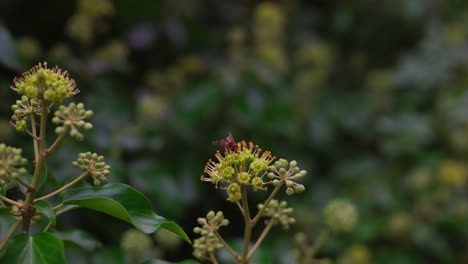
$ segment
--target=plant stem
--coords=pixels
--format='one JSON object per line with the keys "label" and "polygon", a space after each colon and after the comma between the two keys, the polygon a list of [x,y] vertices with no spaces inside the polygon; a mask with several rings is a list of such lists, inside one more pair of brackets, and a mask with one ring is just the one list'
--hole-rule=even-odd
{"label": "plant stem", "polygon": [[311,257],[313,257],[323,244],[326,240],[328,236],[329,233],[328,230],[323,230],[325,231],[321,231],[321,232],[313,244],[310,250],[311,254]]}
{"label": "plant stem", "polygon": [[245,227],[244,232],[244,238],[243,247],[240,264],[245,264],[249,263],[247,257],[250,241],[251,240],[252,228],[248,203],[246,188],[243,184],[241,188],[242,195],[241,200],[242,198],[242,205],[243,207]]}
{"label": "plant stem", "polygon": [[23,207],[23,215],[22,213],[23,224],[22,231],[28,234],[31,220],[34,214],[32,207],[33,202],[41,176],[43,168],[45,161],[45,155],[46,134],[47,122],[48,108],[47,104],[45,100],[40,100],[41,108],[40,128],[39,137],[39,155],[36,164],[32,180],[31,185],[33,189],[27,193]]}
{"label": "plant stem", "polygon": [[263,207],[260,209],[252,220],[251,223],[252,227],[254,227],[258,222],[263,212],[268,206],[271,201],[276,195],[281,188],[283,186],[284,182],[282,182],[277,186],[275,188],[265,202]]}
{"label": "plant stem", "polygon": [[45,152],[47,156],[51,154],[56,148],[60,142],[61,142],[64,137],[66,133],[66,131],[65,131],[59,135],[53,143]]}
{"label": "plant stem", "polygon": [[14,178],[16,179],[16,180],[30,191],[33,189],[31,185],[25,181],[22,177],[18,176]]}
{"label": "plant stem", "polygon": [[58,210],[64,206],[64,205],[65,204],[61,203],[57,205],[52,208],[53,212],[54,211]]}
{"label": "plant stem", "polygon": [[211,260],[213,264],[218,264],[217,260],[216,259],[216,258],[213,253],[210,253],[209,256],[210,256],[210,260]]}
{"label": "plant stem", "polygon": [[72,186],[89,175],[90,174],[86,171],[72,181],[68,183],[60,188],[48,194],[36,199],[34,199],[34,203],[38,201],[47,199],[59,194],[60,193],[66,189]]}
{"label": "plant stem", "polygon": [[239,254],[236,253],[227,243],[221,236],[217,231],[213,231],[213,232],[218,239],[224,246],[233,257],[238,261],[240,260],[240,258]]}
{"label": "plant stem", "polygon": [[31,123],[32,132],[33,136],[33,142],[35,158],[35,162],[37,162],[39,154],[38,148],[36,124],[35,119],[35,117],[33,113],[30,117]]}
{"label": "plant stem", "polygon": [[243,209],[241,204],[238,202],[236,202],[236,203],[242,214],[243,216],[244,214]]}
{"label": "plant stem", "polygon": [[15,206],[19,207],[19,208],[23,206],[23,204],[17,202],[6,197],[2,195],[0,195],[0,199],[6,202]]}
{"label": "plant stem", "polygon": [[253,255],[257,249],[269,232],[275,223],[271,218],[269,222],[251,249],[248,255],[247,259],[250,260]]}
{"label": "plant stem", "polygon": [[16,221],[10,228],[8,231],[8,232],[5,237],[1,240],[0,245],[0,252],[6,244],[7,242],[14,233],[16,230],[19,224],[19,221]]}

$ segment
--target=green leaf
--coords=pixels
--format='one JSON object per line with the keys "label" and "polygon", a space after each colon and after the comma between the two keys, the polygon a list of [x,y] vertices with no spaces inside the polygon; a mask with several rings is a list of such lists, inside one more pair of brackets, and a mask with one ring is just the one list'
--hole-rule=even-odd
{"label": "green leaf", "polygon": [[63,242],[51,233],[43,232],[30,237],[26,234],[19,234],[15,236],[9,241],[6,252],[0,259],[0,263],[5,264],[61,264],[66,263],[64,252],[64,247]]}
{"label": "green leaf", "polygon": [[116,247],[107,247],[100,250],[94,255],[93,254],[92,261],[89,263],[98,264],[106,264],[110,263],[115,264],[126,264],[126,258],[124,253],[120,248]]}
{"label": "green leaf", "polygon": [[57,231],[53,233],[62,240],[63,240],[65,244],[69,244],[72,245],[77,246],[86,250],[87,251],[92,251],[101,246],[101,243],[98,241],[88,233],[81,230],[77,230],[61,231]]}
{"label": "green leaf", "polygon": [[156,214],[153,210],[148,200],[145,196],[128,185],[117,183],[112,183],[100,187],[86,186],[70,190],[63,193],[58,199],[58,203],[62,203],[65,205],[80,206],[107,214],[115,217],[131,224],[141,231],[148,234],[155,232],[159,228],[164,228],[178,235],[189,243],[191,243],[185,232],[176,224]]}
{"label": "green leaf", "polygon": [[48,221],[47,228],[55,224],[56,219],[55,218],[55,214],[50,203],[46,201],[43,200],[36,202],[34,205],[37,210],[38,211],[45,217],[49,220]]}
{"label": "green leaf", "polygon": [[6,192],[3,186],[0,186],[0,195],[5,196]]}
{"label": "green leaf", "polygon": [[7,28],[0,24],[0,64],[1,64],[11,69],[20,71],[24,69],[24,61],[20,54],[16,48],[14,40]]}
{"label": "green leaf", "polygon": [[16,221],[15,218],[12,217],[9,212],[10,212],[11,208],[3,207],[4,208],[0,208],[0,239],[2,239],[11,227]]}

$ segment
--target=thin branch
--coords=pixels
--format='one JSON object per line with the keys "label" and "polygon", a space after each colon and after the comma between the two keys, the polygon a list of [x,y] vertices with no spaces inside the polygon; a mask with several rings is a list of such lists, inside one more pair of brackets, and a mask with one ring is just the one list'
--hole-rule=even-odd
{"label": "thin branch", "polygon": [[270,220],[253,246],[250,251],[247,257],[247,258],[249,261],[259,246],[263,241],[273,226],[275,222],[274,220]]}
{"label": "thin branch", "polygon": [[34,188],[21,177],[19,176],[15,177],[16,180],[25,187],[26,187],[28,191],[32,191]]}
{"label": "thin branch", "polygon": [[321,232],[318,237],[315,241],[310,249],[311,257],[313,257],[317,252],[326,240],[328,236],[329,235],[328,230],[325,230]]}
{"label": "thin branch", "polygon": [[219,231],[213,231],[213,232],[218,239],[228,251],[236,260],[238,260],[240,259],[240,255],[235,252],[227,243],[221,236],[218,232]]}
{"label": "thin branch", "polygon": [[64,206],[64,204],[62,203],[60,204],[59,204],[53,207],[52,210],[54,211],[58,210]]}
{"label": "thin branch", "polygon": [[210,256],[210,260],[211,260],[213,264],[218,264],[217,260],[216,259],[216,258],[213,253],[210,253],[209,256]]}
{"label": "thin branch", "polygon": [[10,199],[2,195],[0,195],[0,199],[12,205],[19,207],[19,208],[23,206],[23,204]]}
{"label": "thin branch", "polygon": [[246,264],[248,263],[247,256],[249,248],[250,240],[251,240],[252,228],[248,203],[246,188],[243,184],[241,187],[241,197],[244,214],[244,220],[245,224],[244,231],[244,237],[243,248],[241,258],[241,262],[242,264]]}
{"label": "thin branch", "polygon": [[33,138],[34,141],[38,141],[40,140],[39,137],[35,136],[30,130],[26,129],[24,131]]}
{"label": "thin branch", "polygon": [[258,222],[263,212],[268,206],[271,201],[276,195],[281,188],[283,186],[284,182],[281,182],[278,186],[277,185],[268,198],[265,202],[262,208],[260,209],[252,220],[251,223],[252,227],[254,227]]}
{"label": "thin branch", "polygon": [[238,200],[236,203],[240,210],[242,214],[243,216],[244,214],[244,212],[242,206],[239,202]]}
{"label": "thin branch", "polygon": [[0,245],[0,251],[1,251],[8,241],[12,235],[13,235],[17,228],[19,224],[19,220],[12,225],[8,231],[8,232],[5,237],[1,240]]}
{"label": "thin branch", "polygon": [[61,142],[64,137],[66,133],[66,131],[65,131],[59,135],[50,147],[45,150],[46,155],[50,155],[56,148],[60,142]]}
{"label": "thin branch", "polygon": [[33,137],[33,142],[35,158],[35,162],[37,162],[39,155],[38,145],[37,134],[35,118],[34,114],[33,113],[30,117],[31,124]]}
{"label": "thin branch", "polygon": [[35,202],[42,200],[48,199],[56,195],[57,195],[66,189],[72,186],[89,175],[90,174],[86,171],[72,181],[68,183],[60,188],[48,194],[38,198],[34,199],[34,203]]}

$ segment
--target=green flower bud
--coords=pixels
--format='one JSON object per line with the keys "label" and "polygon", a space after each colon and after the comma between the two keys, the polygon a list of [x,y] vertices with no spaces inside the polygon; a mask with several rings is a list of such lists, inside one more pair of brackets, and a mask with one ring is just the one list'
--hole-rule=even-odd
{"label": "green flower bud", "polygon": [[209,212],[206,216],[207,219],[210,220],[214,218],[215,216],[215,212],[213,211],[209,211]]}

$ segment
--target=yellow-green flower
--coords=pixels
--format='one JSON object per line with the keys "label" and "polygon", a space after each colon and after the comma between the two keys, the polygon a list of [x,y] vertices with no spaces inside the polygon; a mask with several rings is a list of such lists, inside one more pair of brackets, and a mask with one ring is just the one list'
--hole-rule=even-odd
{"label": "yellow-green flower", "polygon": [[251,142],[247,144],[244,140],[243,142],[237,143],[237,148],[235,150],[227,148],[223,155],[219,151],[215,154],[216,160],[209,160],[204,171],[208,176],[201,176],[201,180],[211,182],[217,186],[220,185],[222,189],[226,190],[229,196],[228,200],[234,202],[241,199],[241,186],[251,186],[255,191],[259,189],[265,189],[261,186],[270,182],[263,182],[263,178],[266,174],[268,170],[268,166],[274,159],[274,158],[269,151],[264,151],[256,145]]}
{"label": "yellow-green flower", "polygon": [[59,104],[65,99],[79,92],[76,88],[76,85],[74,80],[70,78],[67,71],[63,71],[56,66],[53,68],[48,68],[46,61],[33,67],[27,72],[23,73],[22,77],[16,78],[14,80],[14,85],[10,87],[15,91],[26,96],[31,99],[47,100],[48,101]]}

